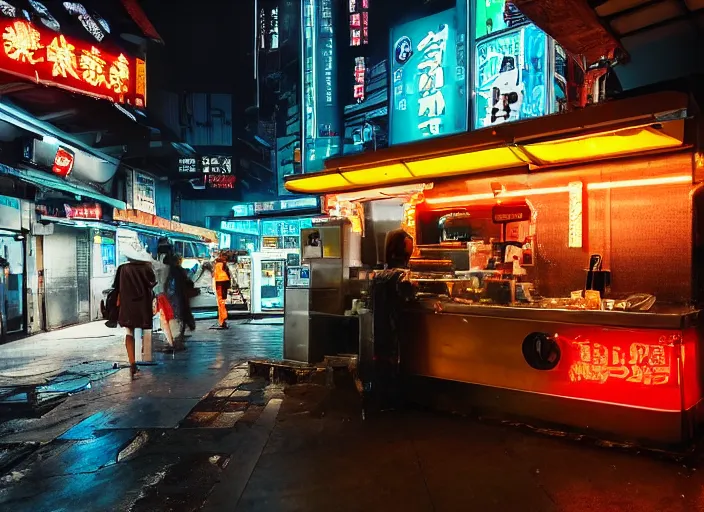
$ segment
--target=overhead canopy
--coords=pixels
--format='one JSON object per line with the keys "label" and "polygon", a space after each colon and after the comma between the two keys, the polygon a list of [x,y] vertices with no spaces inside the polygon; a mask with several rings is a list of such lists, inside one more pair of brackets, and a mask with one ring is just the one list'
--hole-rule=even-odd
{"label": "overhead canopy", "polygon": [[667,25],[684,21],[690,22],[695,29],[700,31],[704,26],[704,2],[698,0],[512,0],[516,7],[532,21],[562,45],[570,53],[584,56],[588,64],[592,64],[618,50],[625,52],[622,43],[623,39]]}
{"label": "overhead canopy", "polygon": [[119,209],[123,209],[126,207],[125,202],[112,198],[101,193],[87,185],[80,183],[68,181],[53,175],[49,173],[33,169],[17,169],[1,164],[0,165],[0,174],[10,175],[39,188],[57,190],[78,196],[89,198]]}
{"label": "overhead canopy", "polygon": [[507,124],[450,137],[427,140],[422,142],[388,148],[375,152],[330,159],[325,162],[326,171],[294,176],[286,179],[285,186],[289,191],[310,194],[322,194],[391,186],[470,174],[476,174],[507,169],[537,170],[542,167],[605,159],[682,147],[685,143],[684,125],[689,99],[687,93],[663,92],[616,101],[569,113]]}

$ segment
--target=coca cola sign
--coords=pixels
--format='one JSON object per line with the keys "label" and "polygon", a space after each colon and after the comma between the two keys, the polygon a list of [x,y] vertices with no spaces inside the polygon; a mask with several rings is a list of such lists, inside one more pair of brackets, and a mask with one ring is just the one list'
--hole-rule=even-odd
{"label": "coca cola sign", "polygon": [[54,160],[52,171],[57,175],[63,177],[67,177],[72,171],[74,164],[74,153],[71,151],[60,147],[57,151]]}

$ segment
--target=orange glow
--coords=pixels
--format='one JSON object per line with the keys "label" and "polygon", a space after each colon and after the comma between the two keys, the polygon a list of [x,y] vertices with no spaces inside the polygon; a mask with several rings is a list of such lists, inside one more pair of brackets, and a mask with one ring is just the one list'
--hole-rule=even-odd
{"label": "orange glow", "polygon": [[4,50],[0,54],[0,70],[23,77],[37,83],[64,88],[76,92],[142,107],[146,106],[146,71],[144,61],[137,59],[129,59],[123,54],[116,55],[105,52],[96,46],[69,39],[26,21],[14,20],[0,20]]}
{"label": "orange glow", "polygon": [[[554,187],[514,190],[502,192],[496,196],[492,193],[484,193],[465,195],[431,198],[427,198],[426,201],[429,205],[433,205],[463,203],[487,200],[495,198],[499,199],[507,197],[525,197],[535,195],[542,195],[560,193],[565,193],[570,191],[570,186],[563,187]],[[636,187],[691,183],[693,178],[689,175],[633,180],[613,181],[609,182],[591,183],[587,185],[587,190],[601,190],[621,188],[634,188]]]}
{"label": "orange glow", "polygon": [[587,190],[603,190],[608,189],[623,188],[676,184],[692,183],[692,175],[682,175],[680,176],[664,177],[647,179],[631,180],[627,180],[611,182],[592,183],[587,186]]}
{"label": "orange glow", "polygon": [[6,27],[3,36],[4,43],[3,43],[5,54],[11,59],[20,62],[26,62],[32,64],[36,64],[44,61],[44,57],[35,57],[35,52],[43,48],[43,46],[40,41],[42,35],[31,24],[20,21],[16,21]]}
{"label": "orange glow", "polygon": [[55,37],[47,49],[47,61],[53,63],[52,74],[54,77],[61,76],[65,78],[70,75],[77,79],[80,79],[78,72],[78,65],[75,53],[75,46],[67,42],[64,36],[62,35]]}

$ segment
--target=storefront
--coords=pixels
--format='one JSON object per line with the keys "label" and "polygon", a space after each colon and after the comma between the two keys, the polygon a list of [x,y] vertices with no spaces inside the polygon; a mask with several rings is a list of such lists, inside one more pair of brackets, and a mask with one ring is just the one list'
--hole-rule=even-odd
{"label": "storefront", "polygon": [[153,261],[157,261],[157,251],[159,239],[165,236],[173,245],[175,250],[182,258],[182,265],[200,293],[190,301],[193,309],[213,309],[217,307],[217,302],[212,285],[212,276],[208,268],[213,258],[213,251],[217,248],[218,234],[214,231],[169,220],[142,211],[132,210],[114,210],[113,218],[117,225],[116,238],[118,265],[127,261],[121,248],[135,244],[142,247],[146,256],[150,257]]}
{"label": "storefront", "polygon": [[[412,284],[413,299],[399,309],[400,368],[409,396],[426,396],[429,389],[443,389],[458,401],[480,409],[572,427],[596,435],[668,445],[691,441],[701,428],[702,378],[699,362],[703,343],[698,325],[703,294],[701,161],[696,135],[701,129],[701,119],[687,116],[699,110],[686,93],[668,91],[611,102],[556,117],[494,127],[491,132],[476,131],[447,142],[428,141],[396,150],[326,161],[327,171],[286,181],[290,191],[328,194],[328,205],[334,206],[342,194],[362,204],[395,195],[404,200],[402,225],[416,240],[415,252],[404,278]],[[357,209],[347,210],[352,220],[359,217]]]}
{"label": "storefront", "polygon": [[12,197],[0,196],[0,269],[2,273],[0,277],[0,311],[2,315],[2,323],[0,336],[25,332],[27,327],[27,296],[26,292],[27,282],[27,239],[28,225],[22,230],[22,200]]}

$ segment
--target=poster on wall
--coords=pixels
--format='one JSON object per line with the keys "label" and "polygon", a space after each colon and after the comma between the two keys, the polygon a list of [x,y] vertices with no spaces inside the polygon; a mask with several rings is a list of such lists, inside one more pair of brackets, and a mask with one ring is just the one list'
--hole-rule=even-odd
{"label": "poster on wall", "polygon": [[133,209],[156,215],[155,198],[155,181],[153,177],[138,172],[134,172],[133,187]]}
{"label": "poster on wall", "polygon": [[457,32],[456,8],[394,27],[391,32],[391,111],[390,144],[396,144],[410,142],[430,137],[447,135],[466,130],[467,111],[465,77],[466,56],[464,35]]}
{"label": "poster on wall", "polygon": [[481,128],[524,119],[546,115],[547,106],[546,90],[547,70],[546,54],[548,43],[546,34],[532,24],[479,41],[476,45],[475,104],[475,128]]}

